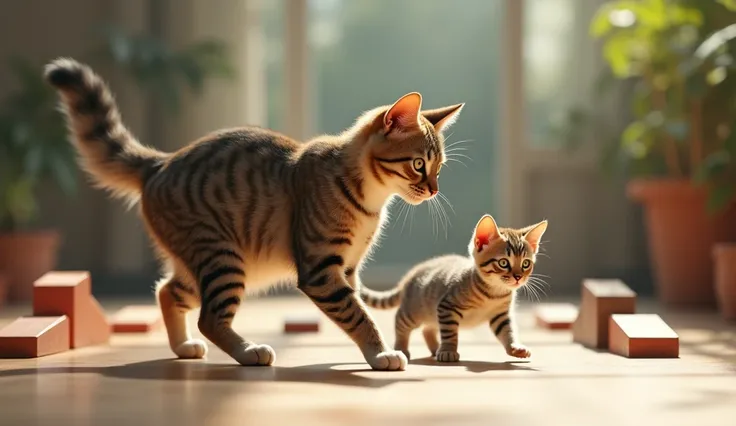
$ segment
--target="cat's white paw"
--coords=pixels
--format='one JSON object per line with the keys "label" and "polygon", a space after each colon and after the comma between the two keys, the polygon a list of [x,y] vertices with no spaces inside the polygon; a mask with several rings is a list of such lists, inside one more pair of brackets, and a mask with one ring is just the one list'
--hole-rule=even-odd
{"label": "cat's white paw", "polygon": [[395,350],[402,352],[409,361],[411,358],[408,348],[395,347]]}
{"label": "cat's white paw", "polygon": [[207,344],[203,341],[199,339],[191,339],[184,342],[174,349],[174,353],[180,358],[185,359],[200,359],[205,357],[207,353],[208,349]]}
{"label": "cat's white paw", "polygon": [[450,363],[459,361],[460,357],[459,352],[455,351],[440,350],[436,354],[436,360],[439,362],[446,362]]}
{"label": "cat's white paw", "polygon": [[244,366],[269,366],[273,364],[275,360],[275,351],[270,346],[263,344],[252,344],[238,353],[232,355],[235,360],[240,364]]}
{"label": "cat's white paw", "polygon": [[519,358],[529,358],[532,352],[523,345],[519,344],[511,344],[507,349],[507,354],[514,357]]}
{"label": "cat's white paw", "polygon": [[407,357],[403,352],[394,350],[390,351],[381,352],[371,359],[367,360],[369,364],[374,370],[397,371],[404,371],[408,362]]}

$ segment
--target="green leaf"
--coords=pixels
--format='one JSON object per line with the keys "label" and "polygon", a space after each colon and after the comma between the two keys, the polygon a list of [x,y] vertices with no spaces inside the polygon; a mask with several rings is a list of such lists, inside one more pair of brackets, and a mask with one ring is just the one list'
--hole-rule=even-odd
{"label": "green leaf", "polygon": [[736,184],[733,183],[729,184],[720,184],[711,189],[707,202],[707,209],[709,213],[713,214],[721,211],[736,199]]}
{"label": "green leaf", "polygon": [[707,73],[706,77],[706,81],[709,85],[714,86],[719,84],[725,80],[727,75],[726,67],[717,67]]}
{"label": "green leaf", "polygon": [[722,5],[726,8],[731,11],[736,11],[736,0],[716,0],[716,2]]}
{"label": "green leaf", "polygon": [[612,72],[617,78],[624,78],[629,76],[634,72],[633,59],[631,53],[635,44],[639,42],[628,32],[621,31],[608,38],[603,47],[603,53],[604,57],[608,62]]}
{"label": "green leaf", "polygon": [[621,137],[623,148],[632,158],[639,159],[643,158],[647,155],[649,148],[646,136],[649,131],[649,127],[642,121],[635,121],[627,126],[623,132]]}
{"label": "green leaf", "polygon": [[607,3],[601,6],[596,12],[593,17],[589,28],[589,32],[591,36],[598,38],[606,34],[614,28],[610,21],[610,15],[611,11],[615,10],[614,5]]}
{"label": "green leaf", "polygon": [[732,156],[728,152],[721,150],[708,155],[703,161],[699,168],[695,172],[693,178],[694,182],[698,184],[704,184],[717,177],[727,170],[732,161]]}
{"label": "green leaf", "polygon": [[37,207],[35,199],[33,195],[33,182],[28,179],[22,178],[12,183],[8,189],[7,196],[8,212],[13,221],[17,223],[26,223],[30,221],[37,211]]}

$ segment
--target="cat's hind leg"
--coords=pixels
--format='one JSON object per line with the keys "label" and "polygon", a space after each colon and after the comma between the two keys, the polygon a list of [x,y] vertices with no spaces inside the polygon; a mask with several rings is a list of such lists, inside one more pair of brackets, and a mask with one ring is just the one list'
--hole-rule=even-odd
{"label": "cat's hind leg", "polygon": [[425,326],[422,331],[424,339],[429,350],[433,358],[435,356],[438,350],[440,345],[438,337],[438,329],[434,327],[430,326]]}
{"label": "cat's hind leg", "polygon": [[195,268],[199,280],[202,303],[198,325],[200,330],[208,339],[240,364],[246,366],[269,366],[275,361],[275,352],[270,346],[247,341],[232,329],[232,323],[245,294],[246,273],[242,256],[236,246],[226,248],[219,248],[213,251],[209,251]]}
{"label": "cat's hind leg", "polygon": [[181,275],[172,274],[159,282],[156,289],[159,306],[161,310],[171,349],[179,358],[203,358],[207,352],[207,344],[201,340],[192,338],[186,314],[199,305],[199,299],[196,292],[191,283],[187,282]]}

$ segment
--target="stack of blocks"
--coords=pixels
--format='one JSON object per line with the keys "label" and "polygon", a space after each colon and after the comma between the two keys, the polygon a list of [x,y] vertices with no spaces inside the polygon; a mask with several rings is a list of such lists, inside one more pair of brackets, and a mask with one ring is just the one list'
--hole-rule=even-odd
{"label": "stack of blocks", "polygon": [[631,358],[677,358],[679,354],[679,337],[657,314],[636,314],[636,293],[619,280],[596,280],[588,279],[583,281],[581,305],[578,316],[573,325],[573,341],[590,348],[607,350],[612,353]]}
{"label": "stack of blocks", "polygon": [[66,351],[72,349],[103,344],[109,341],[111,329],[100,305],[91,293],[91,283],[90,274],[85,271],[71,271],[67,272],[49,272],[35,282],[33,292],[33,316],[20,317],[0,331],[0,358],[19,358],[38,357]]}

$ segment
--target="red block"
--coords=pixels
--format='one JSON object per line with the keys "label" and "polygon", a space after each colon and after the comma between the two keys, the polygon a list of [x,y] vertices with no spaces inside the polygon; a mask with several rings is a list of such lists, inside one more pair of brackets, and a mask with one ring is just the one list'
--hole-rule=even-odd
{"label": "red block", "polygon": [[52,316],[65,315],[69,317],[70,325],[70,348],[77,348],[107,343],[111,333],[111,328],[99,304],[91,293],[91,282],[89,273],[84,271],[77,271],[59,272],[55,271],[45,274],[34,283],[33,302],[33,316]]}
{"label": "red block", "polygon": [[671,328],[656,314],[615,314],[610,317],[609,326],[609,350],[613,353],[630,358],[677,358],[679,354],[679,335]]}
{"label": "red block", "polygon": [[611,279],[602,280],[586,279],[583,283],[580,311],[573,325],[573,341],[591,348],[606,349],[608,344],[609,317],[613,314],[634,314],[636,307],[636,293],[619,280]]}
{"label": "red block", "polygon": [[550,329],[570,329],[578,314],[578,308],[574,305],[565,303],[553,304],[551,303],[539,305],[535,310],[535,317],[538,326]]}
{"label": "red block", "polygon": [[67,316],[56,316],[54,317],[20,317],[0,330],[0,358],[34,358],[70,350],[70,323]]}
{"label": "red block", "polygon": [[318,332],[320,319],[317,315],[296,315],[285,318],[284,327],[284,333],[295,333]]}
{"label": "red block", "polygon": [[120,310],[112,317],[111,321],[114,333],[147,333],[159,327],[163,324],[163,320],[160,308],[155,305],[131,305]]}

